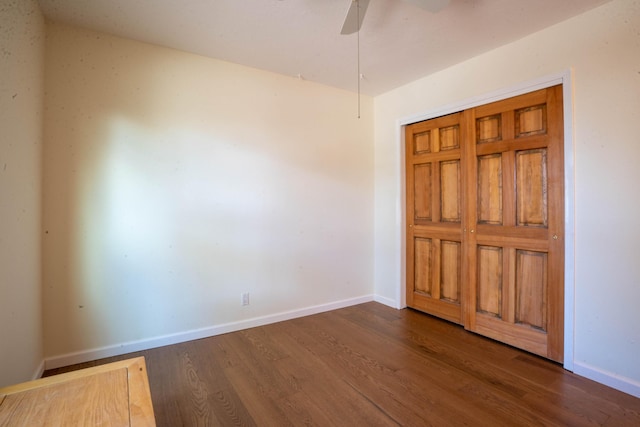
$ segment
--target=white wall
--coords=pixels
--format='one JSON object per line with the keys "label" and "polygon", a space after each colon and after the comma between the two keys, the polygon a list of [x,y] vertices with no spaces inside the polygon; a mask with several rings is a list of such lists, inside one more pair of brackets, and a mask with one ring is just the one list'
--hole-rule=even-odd
{"label": "white wall", "polygon": [[[373,297],[373,99],[362,98],[362,119],[357,118],[357,95],[304,81],[155,46],[55,24],[47,25],[44,174],[44,306],[46,356],[53,359],[98,349],[242,321],[316,306]],[[241,292],[251,292],[250,306],[241,307]]]}
{"label": "white wall", "polygon": [[637,163],[640,158],[640,33],[640,1],[616,0],[575,18],[375,98],[375,161],[376,205],[375,271],[376,294],[400,304],[396,293],[400,286],[403,267],[398,255],[401,251],[401,157],[396,126],[397,120],[449,105],[573,68],[574,72],[575,206],[575,371],[635,394],[640,394],[640,309],[640,263],[636,260],[640,250],[640,194],[637,189],[640,173]]}
{"label": "white wall", "polygon": [[44,58],[44,21],[35,0],[0,0],[0,387],[32,379],[39,371],[42,359],[41,293],[40,282],[40,232],[41,210],[40,196],[41,180],[42,111]]}

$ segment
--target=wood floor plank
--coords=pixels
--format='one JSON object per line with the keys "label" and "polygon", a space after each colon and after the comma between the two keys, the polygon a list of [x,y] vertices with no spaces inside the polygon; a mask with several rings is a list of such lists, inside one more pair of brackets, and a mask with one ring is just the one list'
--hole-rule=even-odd
{"label": "wood floor plank", "polygon": [[[459,396],[452,397],[451,376],[453,372],[433,370],[433,364],[430,365],[429,380],[420,381],[421,376],[402,376],[399,372],[398,364],[408,364],[414,366],[421,363],[418,357],[411,359],[412,354],[406,353],[387,342],[378,342],[374,337],[365,335],[364,331],[349,330],[349,324],[339,322],[334,314],[326,314],[322,323],[335,333],[329,337],[324,330],[320,330],[317,339],[334,349],[334,357],[326,360],[334,362],[332,366],[335,371],[348,378],[355,384],[360,385],[362,390],[367,390],[367,398],[375,402],[378,407],[386,413],[397,413],[396,409],[404,409],[401,419],[406,421],[409,415],[417,408],[420,413],[419,420],[412,420],[411,424],[422,425],[428,422],[423,418],[427,416],[436,425],[451,424],[455,418],[456,423],[471,425],[478,423],[478,410],[472,418],[467,415],[469,411],[468,403]],[[391,408],[391,404],[401,400],[408,402],[403,408]],[[379,395],[376,391],[387,390],[389,396]],[[441,379],[442,388],[435,380],[436,376]],[[389,395],[394,396],[398,400],[390,399]],[[371,348],[375,348],[376,352],[371,352]]]}
{"label": "wood floor plank", "polygon": [[640,399],[570,373],[557,364],[469,332],[458,326],[409,309],[396,310],[377,303],[367,303],[342,309],[208,338],[48,371],[45,376],[142,355],[146,358],[151,393],[158,426],[382,426],[535,425],[566,426],[640,426]]}
{"label": "wood floor plank", "polygon": [[[326,378],[333,377],[344,383],[357,392],[359,396],[369,401],[392,420],[396,420],[399,414],[403,414],[405,419],[411,419],[415,421],[420,421],[424,425],[425,421],[415,408],[405,404],[409,399],[401,398],[399,394],[392,392],[382,379],[394,374],[393,370],[384,368],[376,362],[370,360],[366,360],[359,355],[342,350],[320,358],[306,355],[302,353],[295,356],[296,360],[307,360],[306,364],[288,363],[283,363],[282,369],[290,371],[295,376],[304,378],[305,388],[317,388],[319,383],[326,382]],[[289,332],[293,336],[299,336],[307,332],[301,328]],[[333,341],[332,337],[326,336],[322,339]],[[292,344],[297,342],[291,338]],[[367,387],[360,387],[364,383]],[[369,390],[369,394],[362,390]],[[284,336],[283,341],[288,340]]]}
{"label": "wood floor plank", "polygon": [[[224,368],[220,365],[219,361],[208,354],[199,350],[197,340],[188,354],[190,358],[183,363],[183,371],[192,386],[192,407],[199,409],[197,414],[202,414],[198,419],[198,425],[209,425],[214,418],[221,425],[238,425],[249,426],[256,425],[254,421],[242,400],[241,396],[242,390],[237,389],[227,376]],[[200,401],[206,402],[207,413],[200,410]],[[201,420],[205,424],[200,424]]]}
{"label": "wood floor plank", "polygon": [[[313,405],[323,411],[331,422],[330,425],[334,425],[338,422],[345,423],[351,419],[351,425],[398,425],[393,419],[376,407],[375,403],[368,399],[364,398],[357,388],[345,377],[344,372],[338,372],[339,368],[333,364],[336,357],[340,357],[340,352],[326,353],[322,357],[316,356],[310,351],[299,345],[293,337],[298,337],[306,335],[308,331],[299,327],[287,330],[288,334],[284,335],[277,335],[280,343],[290,351],[290,358],[278,361],[276,365],[279,371],[285,372],[300,385],[302,392]],[[336,342],[327,334],[323,334],[325,339],[332,343]],[[340,405],[336,405],[336,399],[344,402]],[[372,418],[370,414],[376,414]]]}

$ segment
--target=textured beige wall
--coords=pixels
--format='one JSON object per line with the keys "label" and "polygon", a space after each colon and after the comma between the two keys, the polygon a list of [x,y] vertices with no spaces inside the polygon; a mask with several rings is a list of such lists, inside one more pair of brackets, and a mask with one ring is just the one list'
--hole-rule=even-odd
{"label": "textured beige wall", "polygon": [[[44,283],[45,353],[52,357],[202,328],[373,294],[373,100],[362,97],[362,119],[357,119],[357,95],[294,78],[269,73],[177,51],[59,25],[47,25],[44,178]],[[250,306],[241,307],[241,292],[251,292]]]}
{"label": "textured beige wall", "polygon": [[43,357],[42,344],[40,266],[41,184],[42,112],[44,56],[44,23],[36,2],[29,0],[0,0],[0,386],[30,380],[39,368]]}
{"label": "textured beige wall", "polygon": [[637,165],[640,154],[640,23],[640,1],[616,0],[565,22],[375,98],[376,182],[376,294],[395,300],[403,266],[399,260],[400,225],[403,215],[398,202],[400,198],[401,163],[396,124],[397,120],[432,110],[573,68],[574,72],[575,204],[575,327],[574,344],[576,369],[598,379],[619,380],[635,392],[640,392],[640,327],[640,309],[640,264],[637,259],[640,249],[640,200],[637,186],[640,181],[640,169]]}

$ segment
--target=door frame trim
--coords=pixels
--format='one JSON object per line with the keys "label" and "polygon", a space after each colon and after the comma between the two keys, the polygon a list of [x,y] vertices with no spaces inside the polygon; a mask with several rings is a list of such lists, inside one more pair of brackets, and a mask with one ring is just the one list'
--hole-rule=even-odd
{"label": "door frame trim", "polygon": [[406,276],[406,262],[405,167],[405,136],[404,129],[407,125],[445,115],[557,85],[563,84],[564,169],[564,211],[565,241],[564,254],[565,258],[564,273],[564,368],[573,372],[574,360],[575,296],[575,174],[574,155],[575,151],[573,110],[574,104],[573,69],[570,68],[558,73],[549,75],[533,80],[520,83],[515,85],[415,114],[396,120],[396,142],[399,153],[400,169],[398,196],[396,200],[396,211],[399,218],[397,222],[400,252],[398,261],[401,275],[396,292],[397,309],[407,307],[405,290]]}

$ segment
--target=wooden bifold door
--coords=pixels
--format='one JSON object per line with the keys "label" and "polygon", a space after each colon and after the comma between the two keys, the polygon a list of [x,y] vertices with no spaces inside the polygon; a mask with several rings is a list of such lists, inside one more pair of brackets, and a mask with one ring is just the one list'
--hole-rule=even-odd
{"label": "wooden bifold door", "polygon": [[405,130],[406,155],[407,271],[406,295],[408,306],[463,325],[467,329],[559,362],[563,361],[564,248],[563,139],[562,86],[556,86],[407,126]]}

